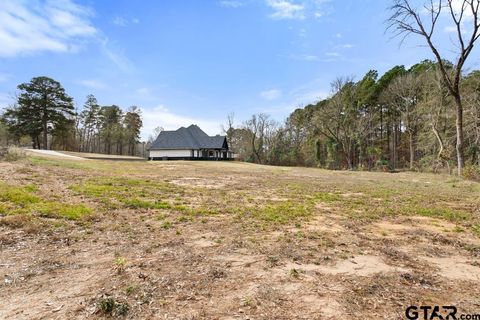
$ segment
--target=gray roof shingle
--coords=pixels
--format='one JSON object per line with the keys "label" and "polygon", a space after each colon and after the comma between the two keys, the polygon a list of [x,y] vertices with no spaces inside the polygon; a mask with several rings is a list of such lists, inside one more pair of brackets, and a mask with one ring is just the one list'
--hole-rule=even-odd
{"label": "gray roof shingle", "polygon": [[150,148],[150,150],[181,149],[228,149],[228,145],[226,141],[226,137],[218,135],[216,136],[209,136],[196,125],[192,125],[186,128],[182,127],[175,131],[162,131]]}

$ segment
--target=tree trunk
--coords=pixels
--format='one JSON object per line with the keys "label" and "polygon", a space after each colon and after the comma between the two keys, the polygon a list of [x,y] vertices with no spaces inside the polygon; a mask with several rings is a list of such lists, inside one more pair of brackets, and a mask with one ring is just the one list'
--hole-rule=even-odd
{"label": "tree trunk", "polygon": [[48,128],[46,119],[44,119],[43,122],[43,146],[42,146],[44,150],[48,150],[48,131],[47,133]]}
{"label": "tree trunk", "polygon": [[409,142],[410,160],[410,170],[413,170],[415,158],[414,138],[414,133],[410,131],[409,134]]}
{"label": "tree trunk", "polygon": [[463,171],[464,163],[464,145],[463,122],[463,108],[461,98],[459,94],[455,96],[456,108],[456,135],[457,141],[456,139],[457,162],[457,172],[460,177]]}

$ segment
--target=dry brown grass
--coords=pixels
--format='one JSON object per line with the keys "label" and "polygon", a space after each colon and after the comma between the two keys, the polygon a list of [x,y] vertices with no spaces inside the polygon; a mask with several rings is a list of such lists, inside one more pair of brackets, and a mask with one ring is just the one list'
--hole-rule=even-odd
{"label": "dry brown grass", "polygon": [[[478,312],[480,267],[480,184],[447,176],[410,173],[333,172],[315,169],[259,166],[250,164],[217,162],[123,162],[87,161],[33,157],[27,161],[0,165],[0,241],[0,279],[4,279],[0,292],[0,318],[101,318],[108,317],[180,319],[340,319],[347,318],[380,319],[402,318],[406,307],[411,304],[456,305],[463,312]],[[68,204],[67,208],[91,208],[87,216],[65,215],[57,203]],[[59,213],[46,215],[38,203],[51,204]]]}

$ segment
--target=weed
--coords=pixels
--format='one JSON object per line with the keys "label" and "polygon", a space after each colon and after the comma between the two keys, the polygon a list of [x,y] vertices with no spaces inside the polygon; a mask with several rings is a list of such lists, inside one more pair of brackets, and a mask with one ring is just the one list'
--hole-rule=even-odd
{"label": "weed", "polygon": [[115,268],[119,274],[126,270],[125,269],[127,263],[127,259],[125,257],[121,256],[117,256],[114,261]]}
{"label": "weed", "polygon": [[475,224],[477,225],[473,225],[472,228],[473,232],[479,236],[480,236],[480,224]]}
{"label": "weed", "polygon": [[193,217],[185,215],[180,216],[178,219],[177,217],[177,222],[181,222],[182,223],[186,222],[193,221]]}
{"label": "weed", "polygon": [[163,222],[161,226],[164,229],[168,229],[172,228],[172,223],[169,221],[167,220]]}
{"label": "weed", "polygon": [[278,265],[279,260],[280,260],[278,256],[268,256],[267,258],[267,262],[270,267],[274,267]]}
{"label": "weed", "polygon": [[243,296],[241,303],[242,307],[248,307],[252,306],[253,302],[253,299],[251,297],[247,296],[245,296],[244,298]]}
{"label": "weed", "polygon": [[289,273],[291,277],[292,276],[294,278],[298,278],[300,277],[300,273],[298,269],[294,268],[292,268]]}
{"label": "weed", "polygon": [[341,199],[340,195],[332,193],[322,192],[314,194],[314,198],[315,200],[323,202],[332,202],[341,200]]}
{"label": "weed", "polygon": [[465,179],[470,180],[476,181],[480,181],[480,166],[474,165],[467,165],[463,170],[463,175]]}
{"label": "weed", "polygon": [[127,302],[120,302],[111,297],[104,297],[100,299],[99,299],[97,303],[97,309],[104,314],[116,317],[123,316],[124,316],[128,313],[129,309]]}
{"label": "weed", "polygon": [[132,295],[130,294],[134,293],[135,289],[136,289],[135,286],[129,286],[125,289],[125,293],[128,295]]}
{"label": "weed", "polygon": [[9,162],[18,161],[26,158],[26,154],[25,150],[22,149],[15,146],[9,146],[6,153],[4,156],[4,160]]}
{"label": "weed", "polygon": [[455,222],[463,221],[468,220],[471,216],[469,213],[461,211],[454,210],[447,208],[438,208],[416,207],[407,207],[403,209],[407,214],[416,215],[435,218],[440,218],[449,220]]}
{"label": "weed", "polygon": [[161,213],[156,215],[155,214],[155,219],[159,221],[162,221],[166,219],[169,216],[163,213]]}
{"label": "weed", "polygon": [[102,313],[112,315],[116,304],[114,299],[110,297],[106,298],[103,298],[98,301],[97,306],[98,308]]}

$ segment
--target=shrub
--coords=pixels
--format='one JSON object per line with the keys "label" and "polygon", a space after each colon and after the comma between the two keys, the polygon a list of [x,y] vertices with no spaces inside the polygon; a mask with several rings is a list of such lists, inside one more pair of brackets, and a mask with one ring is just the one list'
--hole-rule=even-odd
{"label": "shrub", "polygon": [[4,160],[6,161],[10,161],[11,162],[21,160],[25,158],[26,158],[26,152],[22,149],[15,146],[9,146],[4,156]]}
{"label": "shrub", "polygon": [[122,302],[118,301],[111,297],[104,297],[100,299],[99,299],[97,303],[97,310],[98,310],[104,314],[116,317],[120,317],[124,316],[128,313],[129,309],[127,302]]}
{"label": "shrub", "polygon": [[476,181],[480,181],[480,166],[474,165],[468,165],[464,167],[463,171],[463,175],[465,179]]}

